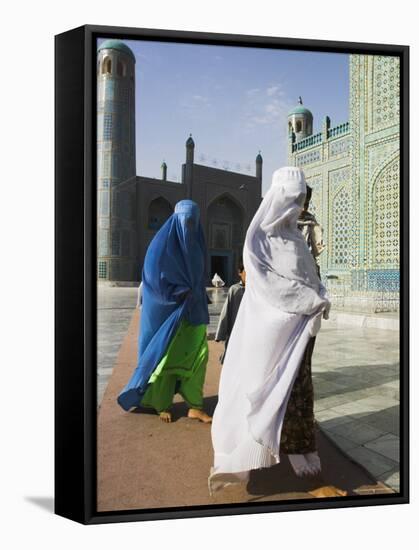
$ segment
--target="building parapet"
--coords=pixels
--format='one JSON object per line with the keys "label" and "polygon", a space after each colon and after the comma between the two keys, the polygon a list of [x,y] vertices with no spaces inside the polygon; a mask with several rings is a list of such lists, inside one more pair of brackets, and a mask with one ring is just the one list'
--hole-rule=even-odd
{"label": "building parapet", "polygon": [[320,131],[319,133],[309,136],[296,143],[295,142],[292,146],[292,151],[293,153],[312,146],[315,145],[322,143],[322,134]]}
{"label": "building parapet", "polygon": [[350,126],[349,122],[347,122],[339,125],[333,128],[328,129],[327,133],[327,137],[328,139],[342,136],[350,132]]}
{"label": "building parapet", "polygon": [[338,125],[332,128],[327,128],[327,134],[321,132],[307,137],[298,142],[292,144],[292,153],[296,153],[303,150],[319,144],[323,143],[323,139],[324,135],[325,135],[327,140],[343,136],[349,134],[350,130],[350,123],[346,122]]}

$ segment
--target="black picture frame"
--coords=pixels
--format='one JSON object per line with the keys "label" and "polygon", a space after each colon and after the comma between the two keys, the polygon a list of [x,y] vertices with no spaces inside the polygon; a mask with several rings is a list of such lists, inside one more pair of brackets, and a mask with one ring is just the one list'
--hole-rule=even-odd
{"label": "black picture frame", "polygon": [[[272,512],[405,503],[409,502],[409,209],[409,46],[284,38],[86,25],[55,36],[55,320],[55,514],[86,524]],[[96,196],[95,130],[96,118],[96,41],[97,37],[236,46],[383,55],[400,56],[401,99],[400,130],[401,178],[400,183],[401,222],[400,349],[400,431],[402,443],[400,454],[400,493],[327,499],[255,503],[109,512],[97,512],[96,507]]]}

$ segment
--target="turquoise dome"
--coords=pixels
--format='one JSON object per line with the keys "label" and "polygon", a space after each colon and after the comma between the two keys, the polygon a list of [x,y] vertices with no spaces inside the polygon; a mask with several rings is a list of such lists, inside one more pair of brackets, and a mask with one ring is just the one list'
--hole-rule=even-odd
{"label": "turquoise dome", "polygon": [[135,63],[135,57],[132,51],[126,44],[119,40],[115,39],[108,39],[103,42],[98,48],[98,52],[104,49],[114,49],[122,52],[130,56],[133,60]]}
{"label": "turquoise dome", "polygon": [[312,114],[310,110],[309,110],[301,104],[299,104],[289,112],[288,116],[294,115],[297,114],[307,115],[311,117],[312,117]]}

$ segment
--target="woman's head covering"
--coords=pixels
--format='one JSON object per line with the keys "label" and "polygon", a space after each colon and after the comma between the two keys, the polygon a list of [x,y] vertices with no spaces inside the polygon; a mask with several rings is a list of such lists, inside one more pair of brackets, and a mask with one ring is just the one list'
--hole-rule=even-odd
{"label": "woman's head covering", "polygon": [[246,291],[255,292],[260,300],[264,300],[286,312],[310,315],[325,306],[324,289],[318,276],[314,260],[297,225],[297,221],[303,207],[306,193],[306,184],[303,171],[296,167],[284,167],[274,172],[272,183],[252,221],[247,232],[244,250],[244,262],[247,275]]}
{"label": "woman's head covering", "polygon": [[127,410],[131,407],[139,404],[142,396],[146,390],[149,378],[163,356],[182,319],[186,320],[193,325],[208,324],[209,320],[205,287],[206,275],[206,247],[197,204],[190,200],[182,200],[176,204],[174,212],[159,230],[148,247],[144,262],[142,277],[142,298],[141,327],[139,339],[139,350],[138,365],[129,383],[118,398],[120,405]]}

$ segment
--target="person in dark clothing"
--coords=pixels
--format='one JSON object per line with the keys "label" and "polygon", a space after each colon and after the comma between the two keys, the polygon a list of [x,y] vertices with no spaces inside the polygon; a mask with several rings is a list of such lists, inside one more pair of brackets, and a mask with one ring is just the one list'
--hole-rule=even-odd
{"label": "person in dark clothing", "polygon": [[240,260],[238,267],[238,274],[240,281],[229,288],[227,296],[221,312],[215,337],[215,341],[225,341],[225,348],[223,353],[220,358],[220,362],[223,363],[229,340],[239,308],[245,289],[246,274],[242,260]]}

